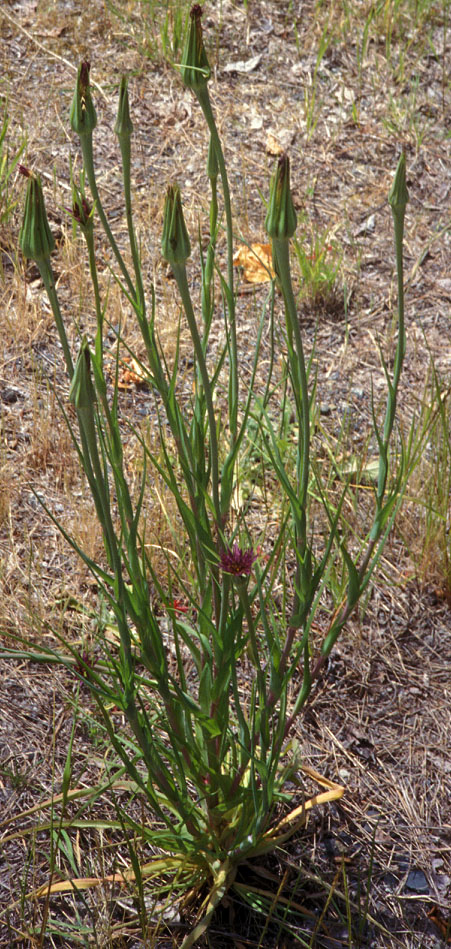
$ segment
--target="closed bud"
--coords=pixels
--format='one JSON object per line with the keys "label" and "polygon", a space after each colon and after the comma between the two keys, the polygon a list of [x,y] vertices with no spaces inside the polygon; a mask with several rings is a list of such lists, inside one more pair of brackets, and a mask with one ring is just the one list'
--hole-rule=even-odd
{"label": "closed bud", "polygon": [[180,190],[177,185],[169,185],[165,202],[164,213],[162,241],[162,255],[171,265],[184,263],[190,255],[191,251],[189,236],[186,227],[182,207]]}
{"label": "closed bud", "polygon": [[69,392],[69,399],[74,405],[77,411],[84,410],[92,410],[96,400],[96,395],[91,375],[91,357],[88,342],[84,337],[79,353],[73,375]]}
{"label": "closed bud", "polygon": [[54,239],[49,227],[40,178],[34,176],[26,169],[21,167],[21,173],[28,178],[23,221],[19,236],[19,244],[24,256],[37,262],[45,259],[49,259],[55,245]]}
{"label": "closed bud", "polygon": [[119,100],[117,118],[115,128],[115,132],[118,138],[131,136],[133,129],[133,125],[130,116],[128,90],[128,83],[127,79],[124,75],[121,81],[119,93]]}
{"label": "closed bud", "polygon": [[210,77],[211,73],[203,42],[201,21],[202,11],[200,4],[194,4],[190,12],[191,22],[181,62],[181,73],[183,81],[187,87],[191,89],[195,92],[205,86]]}
{"label": "closed bud", "polygon": [[78,70],[77,82],[71,106],[70,115],[70,121],[73,131],[79,135],[91,133],[95,129],[97,122],[96,112],[92,101],[89,78],[90,64],[85,60],[80,66]]}
{"label": "closed bud", "polygon": [[388,200],[393,212],[404,214],[407,203],[409,199],[408,190],[406,184],[406,164],[404,151],[400,157],[391,189],[388,196]]}
{"label": "closed bud", "polygon": [[266,231],[270,237],[281,240],[290,238],[295,234],[297,223],[297,218],[292,199],[290,188],[290,168],[289,157],[285,154],[281,154],[278,160],[271,184],[269,204],[265,222]]}

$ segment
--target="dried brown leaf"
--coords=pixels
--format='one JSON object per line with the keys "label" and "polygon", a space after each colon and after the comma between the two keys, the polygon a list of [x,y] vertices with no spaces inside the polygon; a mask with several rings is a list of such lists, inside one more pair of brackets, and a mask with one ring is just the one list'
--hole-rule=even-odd
{"label": "dried brown leaf", "polygon": [[270,281],[275,275],[272,265],[272,253],[270,244],[254,243],[249,246],[241,246],[234,256],[234,265],[243,268],[244,279],[250,283],[258,284]]}

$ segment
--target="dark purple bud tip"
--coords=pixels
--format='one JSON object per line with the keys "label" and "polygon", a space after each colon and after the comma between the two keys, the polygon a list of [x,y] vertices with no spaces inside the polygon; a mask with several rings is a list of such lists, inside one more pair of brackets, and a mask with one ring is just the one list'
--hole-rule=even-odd
{"label": "dark purple bud tip", "polygon": [[203,44],[201,19],[202,15],[202,8],[199,3],[192,6],[190,13],[191,21],[186,40],[181,62],[181,74],[183,81],[186,86],[194,91],[196,95],[206,86],[210,76],[210,69],[207,56]]}
{"label": "dark purple bud tip", "polygon": [[280,170],[281,176],[285,176],[289,168],[289,160],[288,155],[283,151],[278,158],[278,163]]}
{"label": "dark purple bud tip", "polygon": [[86,60],[81,63],[78,70],[76,86],[70,112],[70,120],[73,131],[80,135],[92,133],[96,125],[97,120],[94,106],[91,97],[89,76],[90,70],[90,63]]}
{"label": "dark purple bud tip", "polygon": [[89,83],[90,63],[87,61],[83,61],[81,65],[80,76],[80,82],[82,86],[86,87]]}

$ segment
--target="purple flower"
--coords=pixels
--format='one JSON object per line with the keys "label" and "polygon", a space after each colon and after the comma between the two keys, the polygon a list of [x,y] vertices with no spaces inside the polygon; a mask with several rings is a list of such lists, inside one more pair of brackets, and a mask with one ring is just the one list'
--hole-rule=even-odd
{"label": "purple flower", "polygon": [[229,548],[220,554],[220,565],[223,571],[238,577],[245,576],[249,576],[251,572],[253,564],[257,557],[252,548],[242,550],[236,542],[231,549]]}
{"label": "purple flower", "polygon": [[92,214],[92,209],[83,195],[81,197],[74,200],[73,206],[70,212],[78,223],[85,226],[87,225]]}

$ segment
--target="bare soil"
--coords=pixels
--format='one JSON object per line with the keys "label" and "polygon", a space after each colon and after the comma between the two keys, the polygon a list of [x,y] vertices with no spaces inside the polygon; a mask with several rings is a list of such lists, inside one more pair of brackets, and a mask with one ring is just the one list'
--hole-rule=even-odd
{"label": "bare soil", "polygon": [[[314,307],[300,297],[299,312],[308,354],[316,346],[319,402],[327,431],[338,436],[346,412],[355,452],[366,443],[371,413],[371,389],[381,397],[384,383],[377,341],[388,361],[392,352],[396,299],[391,218],[386,198],[401,147],[406,150],[410,197],[406,220],[405,266],[408,344],[398,412],[403,430],[431,393],[428,381],[432,355],[437,373],[449,385],[451,365],[449,218],[450,170],[446,125],[450,103],[446,65],[451,33],[442,26],[448,4],[433,3],[422,30],[415,30],[408,14],[396,24],[387,54],[388,21],[370,36],[359,68],[359,35],[347,32],[342,4],[327,4],[331,41],[315,72],[323,18],[312,1],[285,4],[268,0],[249,0],[249,4],[206,3],[203,26],[214,69],[210,91],[225,146],[238,229],[245,240],[266,242],[261,194],[266,195],[274,156],[268,153],[268,135],[291,153],[293,191],[306,241],[311,228],[339,244],[343,258],[334,299]],[[450,942],[451,850],[450,674],[451,648],[451,596],[433,552],[425,558],[424,517],[415,486],[409,494],[363,614],[350,623],[325,670],[297,732],[307,764],[347,787],[341,803],[318,810],[301,835],[264,867],[245,868],[245,880],[294,895],[307,911],[296,942],[271,925],[261,938],[262,921],[231,896],[211,927],[209,946],[366,946],[432,949]],[[180,183],[192,234],[206,205],[206,132],[195,101],[143,32],[144,9],[129,3],[130,21],[114,18],[101,3],[3,0],[0,16],[1,95],[7,95],[12,145],[27,130],[26,164],[43,176],[50,220],[58,245],[54,264],[75,347],[77,331],[92,328],[92,309],[65,207],[70,204],[69,155],[80,168],[79,147],[69,128],[68,114],[78,62],[90,59],[99,121],[95,137],[100,187],[119,240],[124,232],[118,152],[113,134],[119,77],[128,71],[135,133],[134,181],[137,216],[147,279],[155,279],[161,335],[169,359],[174,350],[175,293],[159,251],[163,196],[168,180]],[[80,612],[97,604],[92,581],[40,506],[38,497],[91,552],[101,551],[101,540],[57,399],[67,400],[61,350],[38,272],[17,255],[20,208],[3,229],[0,300],[0,623],[5,650],[19,634],[33,643],[57,644],[58,634],[82,644],[92,618]],[[30,834],[34,816],[21,814],[59,791],[71,729],[76,677],[60,668],[4,657],[0,661],[0,827],[5,840],[0,849],[0,946],[142,945],[129,903],[117,903],[107,885],[81,905],[80,918],[96,926],[92,941],[45,935],[41,900],[8,911],[8,907],[48,878],[48,833]],[[102,771],[103,748],[93,728],[80,721],[75,731],[76,787]],[[108,871],[129,855],[93,835],[75,839],[75,860]],[[246,348],[256,332],[255,308],[265,295],[260,288],[239,296],[239,331],[244,377]],[[370,877],[369,925],[350,943],[341,894],[348,885],[353,902],[363,904]],[[148,411],[149,393],[134,385],[123,391],[123,412],[138,420]],[[137,335],[114,286],[111,290],[112,322],[124,318],[131,347]],[[314,942],[312,934],[326,901],[321,878],[331,884],[335,894]],[[55,898],[51,914],[74,920],[73,902]],[[177,946],[182,928],[160,937],[157,946]],[[305,100],[316,94],[310,117]],[[190,351],[182,344],[181,369]]]}

